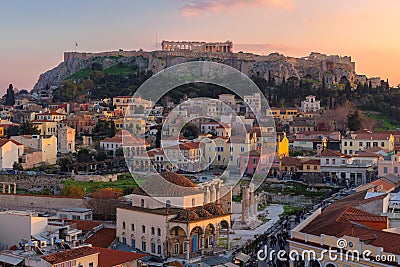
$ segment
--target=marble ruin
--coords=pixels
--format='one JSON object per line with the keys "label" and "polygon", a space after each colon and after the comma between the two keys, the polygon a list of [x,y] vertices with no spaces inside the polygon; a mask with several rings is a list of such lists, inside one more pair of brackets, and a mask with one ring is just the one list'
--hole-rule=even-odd
{"label": "marble ruin", "polygon": [[233,44],[231,41],[221,42],[201,42],[181,41],[162,41],[162,51],[173,51],[177,52],[184,51],[192,52],[209,53],[233,53]]}

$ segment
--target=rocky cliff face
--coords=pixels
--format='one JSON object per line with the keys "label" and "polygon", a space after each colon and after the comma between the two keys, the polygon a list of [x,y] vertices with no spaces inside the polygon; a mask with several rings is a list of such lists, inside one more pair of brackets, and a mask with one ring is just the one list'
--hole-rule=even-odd
{"label": "rocky cliff face", "polygon": [[260,76],[266,79],[270,76],[275,78],[277,85],[285,78],[286,80],[292,77],[300,79],[305,79],[321,80],[325,78],[327,84],[333,84],[337,83],[344,77],[353,83],[355,72],[355,63],[351,61],[350,57],[329,56],[317,53],[311,53],[310,56],[303,58],[296,58],[288,57],[276,53],[264,56],[243,53],[221,54],[178,53],[162,51],[148,52],[125,51],[121,52],[115,51],[95,54],[87,53],[65,53],[65,61],[53,69],[41,74],[38,81],[33,88],[36,92],[44,89],[48,86],[59,86],[67,78],[79,70],[90,67],[93,62],[98,62],[102,64],[104,69],[121,62],[125,63],[129,62],[139,69],[150,71],[156,73],[166,68],[174,65],[196,60],[207,60],[226,64],[239,70],[249,76]]}

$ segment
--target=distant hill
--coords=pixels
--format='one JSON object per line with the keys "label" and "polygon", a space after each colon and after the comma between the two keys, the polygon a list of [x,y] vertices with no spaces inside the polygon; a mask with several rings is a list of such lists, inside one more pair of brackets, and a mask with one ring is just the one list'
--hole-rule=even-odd
{"label": "distant hill", "polygon": [[72,79],[72,80],[87,79],[90,77],[90,71],[93,63],[100,64],[105,75],[116,75],[123,76],[136,75],[140,73],[156,73],[165,68],[178,64],[196,60],[206,60],[226,64],[239,70],[251,77],[259,77],[267,80],[273,78],[276,84],[280,84],[282,81],[290,79],[305,79],[312,80],[318,83],[324,79],[327,86],[338,84],[344,79],[354,82],[358,81],[360,76],[355,73],[355,63],[351,61],[351,57],[342,57],[335,55],[329,56],[318,53],[311,53],[308,57],[300,58],[287,57],[283,55],[275,53],[265,56],[256,55],[247,53],[190,53],[159,51],[148,52],[140,51],[112,51],[114,52],[94,53],[85,53],[65,52],[63,62],[53,69],[41,74],[33,89],[36,93],[54,87],[61,86],[65,80]]}

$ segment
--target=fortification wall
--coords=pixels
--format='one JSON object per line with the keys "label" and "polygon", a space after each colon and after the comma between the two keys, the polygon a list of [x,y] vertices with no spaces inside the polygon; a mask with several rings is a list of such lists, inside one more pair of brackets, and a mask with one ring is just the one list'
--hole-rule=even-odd
{"label": "fortification wall", "polygon": [[85,199],[63,197],[47,196],[23,195],[18,195],[0,194],[0,208],[3,209],[29,210],[44,211],[56,210],[63,208],[83,208],[87,207]]}

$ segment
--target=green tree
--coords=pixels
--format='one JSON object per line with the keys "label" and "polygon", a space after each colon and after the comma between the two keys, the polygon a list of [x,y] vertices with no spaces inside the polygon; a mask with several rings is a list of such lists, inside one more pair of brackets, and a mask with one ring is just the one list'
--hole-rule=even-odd
{"label": "green tree", "polygon": [[349,113],[347,116],[347,124],[350,131],[356,131],[361,129],[362,127],[362,119],[358,110],[356,110],[352,113]]}
{"label": "green tree", "polygon": [[85,193],[83,188],[81,186],[73,185],[64,185],[61,191],[61,195],[66,196],[74,197],[79,198],[83,198]]}
{"label": "green tree", "polygon": [[70,171],[72,167],[74,162],[72,154],[69,154],[65,156],[60,158],[57,161],[58,166],[59,164],[60,171],[64,172],[68,172]]}
{"label": "green tree", "polygon": [[195,124],[191,123],[188,123],[184,125],[181,132],[184,137],[190,139],[195,139],[197,138],[199,133],[197,132],[199,131],[197,126]]}
{"label": "green tree", "polygon": [[92,157],[89,150],[86,148],[83,148],[79,149],[79,150],[77,154],[77,158],[78,162],[82,162],[84,163],[91,162],[92,158]]}
{"label": "green tree", "polygon": [[14,91],[13,86],[14,85],[10,84],[7,90],[5,100],[5,105],[12,106],[15,104],[15,95]]}
{"label": "green tree", "polygon": [[22,171],[23,169],[22,164],[18,162],[14,162],[13,165],[13,170]]}
{"label": "green tree", "polygon": [[20,134],[25,135],[36,135],[40,134],[40,131],[36,125],[35,125],[30,121],[24,121],[20,126]]}

